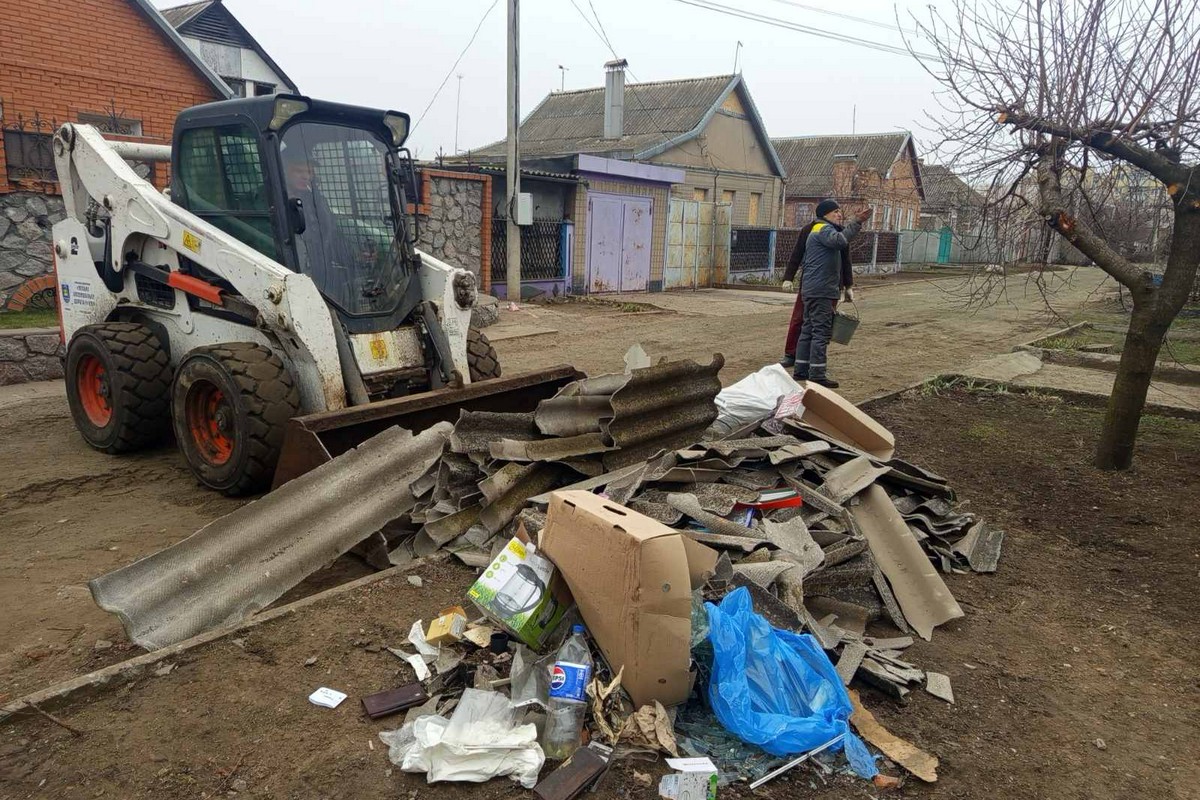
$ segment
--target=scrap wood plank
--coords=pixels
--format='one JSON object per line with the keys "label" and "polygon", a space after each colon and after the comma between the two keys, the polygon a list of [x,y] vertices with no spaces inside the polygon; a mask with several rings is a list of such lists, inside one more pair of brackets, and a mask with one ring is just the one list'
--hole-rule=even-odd
{"label": "scrap wood plank", "polygon": [[936,769],[939,762],[937,757],[925,752],[911,743],[891,733],[878,722],[870,711],[863,706],[857,691],[849,690],[853,711],[850,721],[862,738],[879,749],[890,759],[921,780],[931,783],[937,780]]}

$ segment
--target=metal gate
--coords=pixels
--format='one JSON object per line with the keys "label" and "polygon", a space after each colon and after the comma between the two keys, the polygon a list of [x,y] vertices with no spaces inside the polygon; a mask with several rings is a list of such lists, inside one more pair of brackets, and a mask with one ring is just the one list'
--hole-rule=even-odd
{"label": "metal gate", "polygon": [[588,200],[588,240],[587,255],[588,291],[592,293],[647,291],[649,279],[653,230],[652,199],[643,197],[590,193]]}
{"label": "metal gate", "polygon": [[664,289],[710,287],[716,282],[722,281],[728,273],[730,260],[731,205],[727,203],[714,203],[690,200],[670,199],[667,229],[666,264],[664,272]]}

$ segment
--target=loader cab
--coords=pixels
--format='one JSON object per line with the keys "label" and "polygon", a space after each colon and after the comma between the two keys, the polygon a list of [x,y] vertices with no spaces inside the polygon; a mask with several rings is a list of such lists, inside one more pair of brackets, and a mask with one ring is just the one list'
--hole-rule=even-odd
{"label": "loader cab", "polygon": [[173,145],[172,200],[287,268],[310,276],[350,333],[368,333],[395,329],[421,300],[414,248],[415,230],[405,208],[413,190],[411,158],[403,147],[410,121],[406,114],[326,102],[293,95],[274,95],[211,103],[187,109],[177,118]]}

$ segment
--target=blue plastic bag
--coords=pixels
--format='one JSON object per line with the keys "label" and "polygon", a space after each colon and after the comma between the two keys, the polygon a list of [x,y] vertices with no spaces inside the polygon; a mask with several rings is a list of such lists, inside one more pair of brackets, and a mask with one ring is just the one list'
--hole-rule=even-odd
{"label": "blue plastic bag", "polygon": [[722,725],[737,737],[780,757],[795,756],[816,748],[844,733],[846,738],[831,750],[844,750],[855,773],[870,780],[877,772],[874,760],[860,739],[851,732],[848,720],[853,710],[849,697],[830,660],[814,637],[773,628],[764,618],[754,613],[750,593],[742,587],[726,596],[719,606],[706,603],[710,628],[709,637],[715,653],[708,691],[710,704]]}

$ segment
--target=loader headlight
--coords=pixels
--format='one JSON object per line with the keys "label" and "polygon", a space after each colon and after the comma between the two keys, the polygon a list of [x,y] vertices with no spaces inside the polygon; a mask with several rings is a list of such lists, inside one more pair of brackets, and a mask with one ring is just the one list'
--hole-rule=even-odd
{"label": "loader headlight", "polygon": [[274,104],[273,116],[268,126],[271,131],[278,131],[292,116],[309,111],[310,103],[305,99],[292,96],[278,96]]}
{"label": "loader headlight", "polygon": [[476,295],[476,281],[475,277],[471,272],[461,271],[453,278],[453,287],[455,300],[458,306],[463,309],[467,309],[473,307]]}

